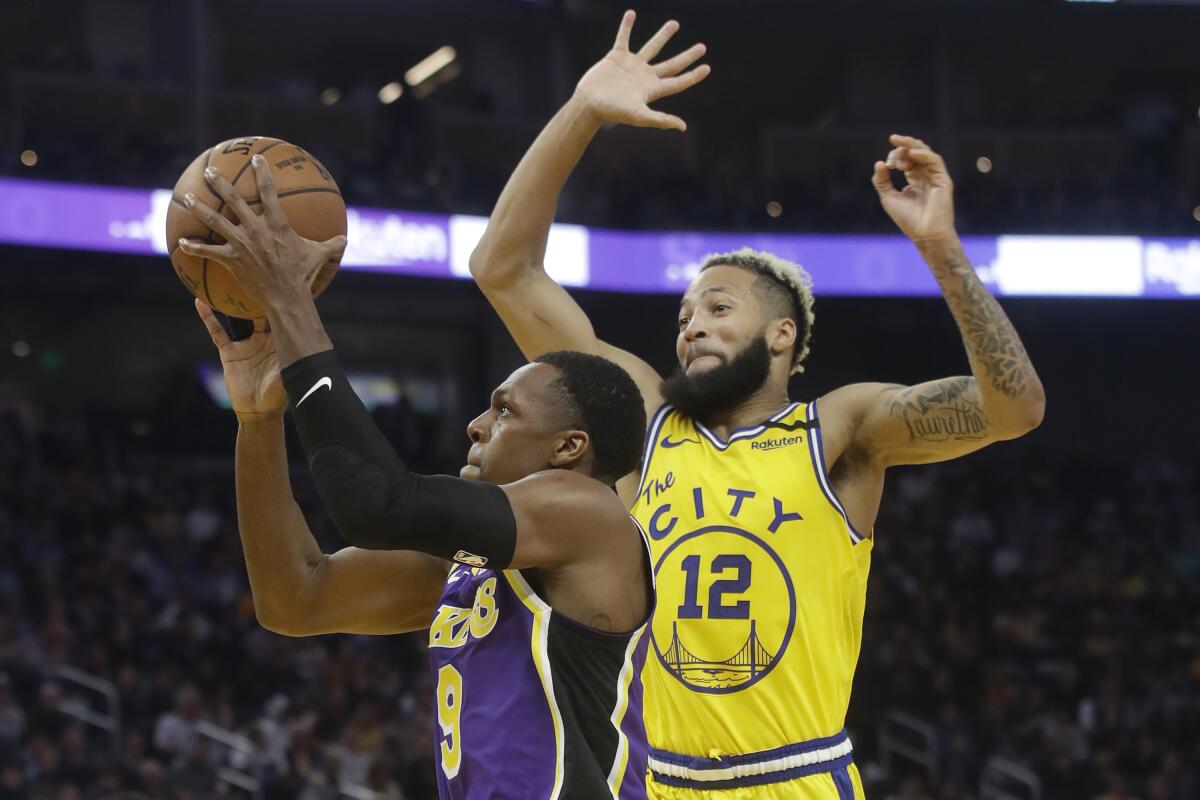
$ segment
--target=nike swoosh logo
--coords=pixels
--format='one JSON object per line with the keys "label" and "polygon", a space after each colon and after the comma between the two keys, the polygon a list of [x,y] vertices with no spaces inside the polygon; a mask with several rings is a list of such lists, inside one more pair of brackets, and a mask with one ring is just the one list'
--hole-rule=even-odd
{"label": "nike swoosh logo", "polygon": [[669,436],[662,438],[660,443],[663,448],[673,448],[678,447],[686,443],[699,443],[699,441],[691,438],[685,438],[674,442],[670,440]]}
{"label": "nike swoosh logo", "polygon": [[314,384],[303,396],[296,404],[296,408],[301,404],[310,396],[319,389],[323,387],[331,390],[332,386],[331,378],[327,377],[323,377]]}

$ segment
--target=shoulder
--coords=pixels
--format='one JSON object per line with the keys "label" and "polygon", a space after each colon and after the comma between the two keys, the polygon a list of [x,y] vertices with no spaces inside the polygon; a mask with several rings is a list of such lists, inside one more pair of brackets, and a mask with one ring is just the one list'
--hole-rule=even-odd
{"label": "shoulder", "polygon": [[593,561],[611,554],[605,550],[605,542],[611,542],[613,533],[632,523],[620,500],[611,487],[584,475],[552,468],[500,486],[509,501],[516,527],[516,544],[511,565],[517,567],[556,568]]}
{"label": "shoulder", "polygon": [[846,385],[833,390],[817,399],[822,417],[859,413],[864,413],[888,395],[904,388],[901,384],[877,382],[860,382]]}
{"label": "shoulder", "polygon": [[630,542],[641,539],[635,524],[613,488],[588,476],[564,470],[546,470],[501,487],[511,502],[517,526],[517,553],[513,558],[519,565],[552,568],[578,566],[585,563],[612,563],[627,558],[625,547],[614,547],[613,543],[628,534]]}
{"label": "shoulder", "polygon": [[563,469],[547,469],[502,487],[511,498],[518,498],[527,510],[540,516],[557,518],[566,527],[581,528],[590,527],[590,521],[609,523],[615,519],[629,518],[624,506],[613,488],[589,476]]}
{"label": "shoulder", "polygon": [[652,428],[657,424],[661,424],[669,418],[682,419],[686,419],[682,413],[678,411],[671,405],[664,402],[659,402],[656,406],[647,409],[648,416],[647,419],[648,428]]}
{"label": "shoulder", "polygon": [[899,384],[875,382],[865,382],[846,385],[827,393],[816,400],[819,417],[823,427],[827,425],[858,425],[875,409],[890,402],[889,397],[905,387]]}
{"label": "shoulder", "polygon": [[889,397],[904,387],[899,384],[876,382],[865,382],[845,385],[829,392],[812,402],[816,405],[815,413],[819,422],[826,459],[831,463],[837,460],[840,455],[855,446],[867,420],[877,409],[889,403]]}

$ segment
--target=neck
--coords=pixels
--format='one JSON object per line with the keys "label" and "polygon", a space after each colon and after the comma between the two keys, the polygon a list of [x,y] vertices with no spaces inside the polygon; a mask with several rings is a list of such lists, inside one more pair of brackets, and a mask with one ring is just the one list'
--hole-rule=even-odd
{"label": "neck", "polygon": [[699,421],[722,440],[727,440],[733,431],[742,428],[755,426],[765,421],[788,403],[787,383],[768,380],[764,386],[740,404],[727,410],[709,416]]}

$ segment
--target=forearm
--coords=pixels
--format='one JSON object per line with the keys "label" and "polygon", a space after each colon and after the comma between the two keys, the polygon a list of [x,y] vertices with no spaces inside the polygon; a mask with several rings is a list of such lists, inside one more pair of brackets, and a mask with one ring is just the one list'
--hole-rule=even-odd
{"label": "forearm", "polygon": [[522,270],[541,267],[548,237],[562,188],[600,126],[582,97],[575,95],[565,104],[540,133],[511,176],[497,202],[485,233],[470,258],[471,272],[480,285],[501,284],[518,276]]}
{"label": "forearm", "polygon": [[240,422],[236,446],[235,471],[238,523],[257,616],[264,627],[275,628],[287,625],[289,618],[301,610],[306,589],[325,558],[313,536],[293,496],[288,473],[282,416],[272,418]]}
{"label": "forearm", "polygon": [[484,562],[503,569],[512,558],[516,533],[514,514],[505,494],[498,486],[443,476],[425,476],[412,473],[384,436],[349,384],[332,349],[301,360],[283,369],[282,378],[293,409],[293,417],[316,485],[327,511],[345,540],[356,547],[377,550],[415,550],[448,560],[459,559],[465,553],[482,558]]}
{"label": "forearm", "polygon": [[980,280],[965,254],[959,240],[955,238],[951,242],[919,244],[922,254],[935,276],[960,331],[981,397],[984,411],[994,427],[1000,430],[1024,431],[1040,423],[1045,401],[1043,387],[1016,330],[999,304]]}
{"label": "forearm", "polygon": [[275,298],[266,305],[267,316],[276,345],[280,369],[284,368],[312,354],[332,349],[332,344],[325,330],[311,294],[305,291]]}

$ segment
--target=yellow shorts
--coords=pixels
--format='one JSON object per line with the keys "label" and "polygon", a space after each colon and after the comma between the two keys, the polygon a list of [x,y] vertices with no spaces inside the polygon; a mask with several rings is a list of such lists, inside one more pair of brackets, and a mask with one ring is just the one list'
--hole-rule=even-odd
{"label": "yellow shorts", "polygon": [[719,789],[702,789],[668,786],[655,782],[651,777],[647,782],[647,800],[866,800],[858,770],[853,763],[848,766],[837,771],[816,774],[775,783]]}
{"label": "yellow shorts", "polygon": [[794,744],[766,751],[714,758],[689,756],[650,748],[647,781],[648,800],[865,800],[861,779],[853,760],[853,749],[844,730],[833,736]]}

